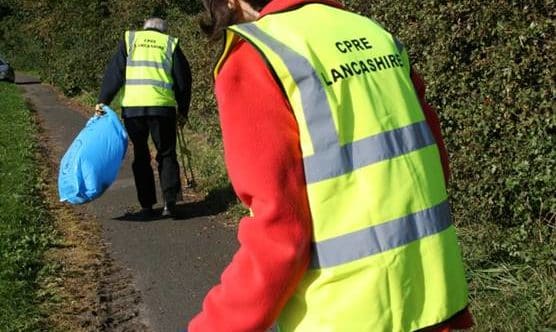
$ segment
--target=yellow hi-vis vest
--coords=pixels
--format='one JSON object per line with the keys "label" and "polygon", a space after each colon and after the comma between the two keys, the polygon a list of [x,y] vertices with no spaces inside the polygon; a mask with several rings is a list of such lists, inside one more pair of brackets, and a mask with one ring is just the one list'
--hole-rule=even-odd
{"label": "yellow hi-vis vest", "polygon": [[122,93],[122,99],[121,104],[123,107],[156,106],[168,106],[172,107],[177,105],[173,89],[173,80],[172,76],[173,56],[174,51],[178,42],[178,39],[156,31],[148,30],[143,31],[126,31],[125,36],[127,54],[126,71],[126,78]]}
{"label": "yellow hi-vis vest", "polygon": [[427,124],[410,77],[410,66],[407,52],[399,42],[379,25],[366,17],[321,4],[309,4],[294,10],[267,15],[257,21],[228,27],[227,46],[215,71],[217,75],[235,41],[242,38],[258,49],[275,75],[293,109],[298,124],[313,230],[312,264],[282,312],[277,325],[280,331],[330,332],[411,331],[437,324],[448,319],[467,306],[467,287],[462,260],[450,214],[448,200],[438,148]]}

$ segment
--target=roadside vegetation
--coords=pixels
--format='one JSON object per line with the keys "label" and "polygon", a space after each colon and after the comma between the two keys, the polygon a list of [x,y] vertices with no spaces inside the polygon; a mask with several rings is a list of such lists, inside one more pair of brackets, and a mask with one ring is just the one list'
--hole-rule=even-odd
{"label": "roadside vegetation", "polygon": [[[556,162],[556,116],[554,109],[556,86],[554,75],[556,48],[553,0],[515,1],[492,1],[466,0],[451,2],[432,0],[424,1],[344,0],[345,6],[375,19],[396,35],[408,48],[414,66],[428,82],[427,98],[439,113],[451,161],[452,177],[449,187],[455,220],[460,236],[470,284],[471,307],[477,321],[477,331],[556,331]],[[94,102],[103,70],[124,30],[138,28],[144,18],[155,14],[170,20],[171,33],[180,38],[183,49],[191,64],[194,77],[193,99],[187,137],[193,154],[196,179],[205,195],[214,198],[213,203],[238,209],[228,183],[223,163],[217,112],[212,92],[212,67],[221,44],[211,44],[201,35],[197,24],[201,9],[200,1],[161,0],[131,1],[127,0],[101,1],[62,0],[55,2],[43,0],[30,1],[0,0],[0,49],[16,67],[38,71],[43,79],[60,87],[66,94]]]}
{"label": "roadside vegetation", "polygon": [[42,321],[40,306],[46,295],[40,291],[39,282],[52,273],[51,266],[44,263],[43,255],[47,249],[53,245],[55,238],[55,233],[51,225],[52,220],[44,203],[42,192],[44,184],[40,171],[36,138],[36,128],[29,110],[25,106],[15,85],[0,82],[0,228],[0,331],[37,331],[41,329]]}

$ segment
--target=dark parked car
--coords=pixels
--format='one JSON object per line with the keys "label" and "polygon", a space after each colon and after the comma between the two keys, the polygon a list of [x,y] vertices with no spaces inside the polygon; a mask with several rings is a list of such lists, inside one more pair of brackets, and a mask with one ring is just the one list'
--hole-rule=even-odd
{"label": "dark parked car", "polygon": [[0,81],[5,81],[12,82],[12,84],[15,80],[15,76],[14,71],[10,64],[1,58],[0,59]]}

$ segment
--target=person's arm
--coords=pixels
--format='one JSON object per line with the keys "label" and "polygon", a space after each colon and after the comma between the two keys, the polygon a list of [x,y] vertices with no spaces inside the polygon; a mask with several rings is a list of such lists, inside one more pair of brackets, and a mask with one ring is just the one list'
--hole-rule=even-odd
{"label": "person's arm", "polygon": [[184,118],[186,118],[189,110],[191,95],[192,79],[190,66],[187,60],[178,44],[173,55],[173,63],[172,74],[174,82],[174,93],[178,107],[177,108],[178,114]]}
{"label": "person's arm", "polygon": [[118,45],[117,50],[106,68],[103,79],[99,96],[97,103],[109,105],[125,82],[125,70],[127,54],[125,43],[122,39]]}
{"label": "person's arm", "polygon": [[442,136],[439,117],[433,107],[427,103],[425,96],[426,90],[426,86],[424,81],[420,75],[413,69],[411,71],[411,78],[418,96],[427,122],[431,130],[440,151],[440,156],[444,173],[445,182],[448,183],[450,176],[449,159],[447,150]]}
{"label": "person's arm", "polygon": [[244,218],[240,221],[238,235],[240,246],[233,259],[221,276],[221,282],[209,292],[204,301],[202,311],[189,323],[188,332],[239,331],[263,331],[271,326],[294,291],[306,270],[310,259],[311,220],[306,193],[302,157],[296,120],[279,88],[259,54],[249,44],[241,43],[229,57],[216,81],[216,92],[220,115],[226,164],[232,184],[240,200],[253,211],[253,216]]}

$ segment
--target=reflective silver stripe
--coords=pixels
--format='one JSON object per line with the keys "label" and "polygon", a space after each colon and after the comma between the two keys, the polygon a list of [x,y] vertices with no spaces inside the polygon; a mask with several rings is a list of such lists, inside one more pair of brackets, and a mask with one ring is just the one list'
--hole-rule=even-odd
{"label": "reflective silver stripe", "polygon": [[[332,114],[325,91],[316,72],[308,60],[281,42],[272,37],[252,23],[238,25],[237,29],[244,33],[247,39],[251,34],[264,43],[282,59],[300,91],[302,105],[304,114],[313,146],[314,155],[304,158],[304,166],[307,183],[313,183],[345,174],[365,166],[411,152],[435,143],[429,127],[423,122],[410,125],[341,146],[338,141],[338,135],[332,118]],[[396,45],[401,53],[404,46],[395,38]]]}
{"label": "reflective silver stripe", "polygon": [[405,47],[403,43],[396,38],[394,38],[395,43],[399,54],[401,55]]}
{"label": "reflective silver stripe", "polygon": [[304,158],[304,166],[307,183],[313,183],[349,173],[363,167],[417,150],[435,143],[434,137],[425,121],[408,126],[385,132],[356,141],[337,148],[330,149]]}
{"label": "reflective silver stripe", "polygon": [[128,50],[128,59],[130,59],[133,52],[134,46],[135,35],[135,31],[129,31],[128,38],[128,45],[129,49]]}
{"label": "reflective silver stripe", "polygon": [[174,40],[170,35],[168,37],[165,56],[166,60],[161,63],[154,61],[132,60],[133,45],[135,37],[135,31],[130,31],[128,39],[129,47],[129,51],[126,63],[127,66],[134,67],[148,67],[160,69],[164,69],[166,73],[171,74],[171,66],[173,55],[172,47]]}
{"label": "reflective silver stripe", "polygon": [[166,58],[168,63],[171,63],[171,61],[173,57],[173,48],[174,38],[173,38],[170,36],[168,36],[167,44],[166,49]]}
{"label": "reflective silver stripe", "polygon": [[165,69],[166,71],[167,65],[166,67],[163,63],[159,63],[154,61],[133,61],[128,58],[127,65],[127,66],[138,67],[151,67],[159,69]]}
{"label": "reflective silver stripe", "polygon": [[281,57],[288,70],[296,83],[301,95],[301,100],[304,114],[315,153],[329,150],[330,148],[339,147],[338,136],[332,117],[330,106],[327,101],[327,97],[323,87],[317,74],[310,63],[301,55],[297,53],[286,45],[275,39],[260,29],[252,23],[238,25],[237,28],[248,33],[246,37],[253,35],[264,43],[277,54]]}
{"label": "reflective silver stripe", "polygon": [[127,85],[148,85],[160,87],[167,89],[171,89],[173,88],[173,84],[155,80],[143,79],[127,79],[125,83]]}
{"label": "reflective silver stripe", "polygon": [[436,206],[378,225],[313,244],[313,255],[311,263],[311,269],[326,268],[347,263],[396,248],[431,235],[436,234],[448,228],[451,224],[451,219],[449,203],[445,201]]}

